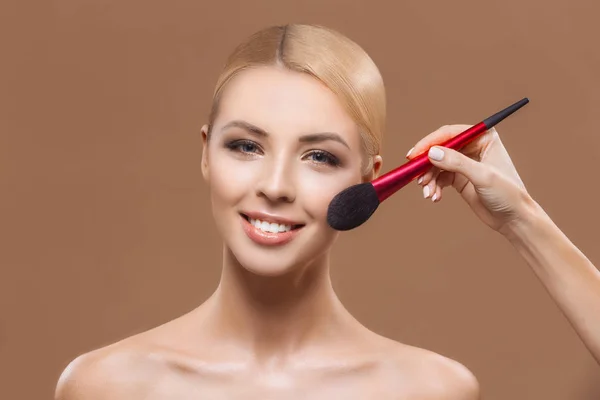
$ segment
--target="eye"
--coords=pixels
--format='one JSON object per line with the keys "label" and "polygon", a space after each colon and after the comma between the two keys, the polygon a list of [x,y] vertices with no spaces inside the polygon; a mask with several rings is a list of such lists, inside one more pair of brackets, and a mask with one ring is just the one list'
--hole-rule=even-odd
{"label": "eye", "polygon": [[319,150],[314,150],[307,155],[311,160],[318,164],[327,164],[333,166],[339,166],[340,164],[339,159],[331,154],[325,151]]}
{"label": "eye", "polygon": [[226,143],[226,147],[231,150],[243,153],[251,154],[259,152],[259,146],[255,142],[248,140],[236,140]]}

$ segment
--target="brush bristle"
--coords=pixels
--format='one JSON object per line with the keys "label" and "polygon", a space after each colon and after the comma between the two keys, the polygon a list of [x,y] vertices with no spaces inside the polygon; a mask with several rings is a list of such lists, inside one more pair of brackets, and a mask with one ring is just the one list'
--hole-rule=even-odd
{"label": "brush bristle", "polygon": [[380,202],[374,187],[370,182],[352,186],[342,191],[335,196],[329,205],[327,217],[328,224],[334,229],[340,231],[346,231],[358,227],[368,220],[378,207]]}

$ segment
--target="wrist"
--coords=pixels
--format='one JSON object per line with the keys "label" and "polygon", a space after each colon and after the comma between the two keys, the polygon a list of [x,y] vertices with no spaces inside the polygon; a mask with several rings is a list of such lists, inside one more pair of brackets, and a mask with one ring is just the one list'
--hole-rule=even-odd
{"label": "wrist", "polygon": [[547,222],[547,215],[540,205],[526,192],[521,196],[521,200],[516,208],[515,214],[514,218],[503,226],[499,231],[504,236],[511,242],[518,241],[533,233],[536,228],[541,228],[542,225]]}

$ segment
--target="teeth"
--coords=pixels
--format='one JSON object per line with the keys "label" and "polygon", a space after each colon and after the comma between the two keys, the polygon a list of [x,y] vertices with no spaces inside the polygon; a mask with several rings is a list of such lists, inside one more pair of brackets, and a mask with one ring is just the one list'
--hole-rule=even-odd
{"label": "teeth", "polygon": [[285,232],[290,231],[292,227],[291,225],[286,225],[274,223],[270,223],[268,222],[250,218],[250,223],[257,228],[263,231],[272,233]]}

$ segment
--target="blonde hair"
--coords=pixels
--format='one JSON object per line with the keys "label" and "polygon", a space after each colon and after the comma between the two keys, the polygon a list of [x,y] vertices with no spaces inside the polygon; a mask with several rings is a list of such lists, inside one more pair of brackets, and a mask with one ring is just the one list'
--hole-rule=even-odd
{"label": "blonde hair", "polygon": [[227,59],[225,66],[218,79],[213,96],[212,107],[209,118],[209,131],[218,113],[219,101],[226,84],[239,72],[247,68],[271,65],[279,65],[291,70],[309,74],[321,82],[335,94],[359,128],[365,152],[369,159],[367,170],[372,168],[372,156],[379,154],[385,128],[386,108],[385,90],[380,72],[373,61],[361,47],[343,35],[331,29],[316,25],[290,24],[289,25],[268,27],[255,33],[237,47]]}

